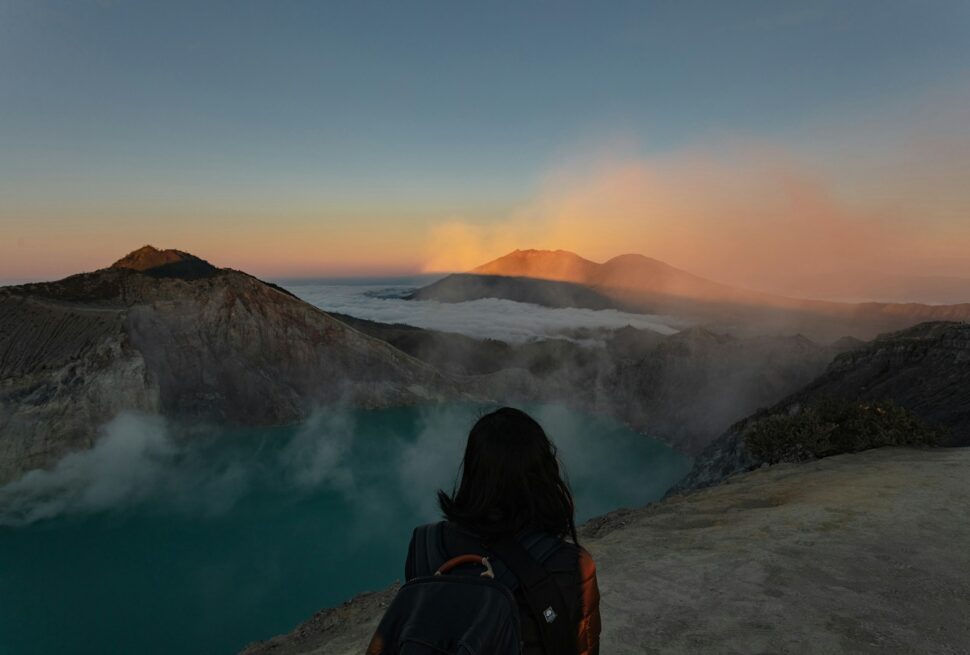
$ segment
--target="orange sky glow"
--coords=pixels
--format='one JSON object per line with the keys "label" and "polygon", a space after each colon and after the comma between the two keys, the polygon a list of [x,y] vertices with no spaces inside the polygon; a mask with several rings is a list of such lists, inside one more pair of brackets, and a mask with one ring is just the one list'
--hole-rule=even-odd
{"label": "orange sky glow", "polygon": [[607,147],[563,154],[541,175],[528,196],[484,211],[465,213],[458,207],[379,207],[321,208],[312,202],[223,203],[193,211],[193,206],[153,207],[149,203],[103,210],[83,206],[69,213],[62,208],[3,209],[5,218],[0,227],[0,281],[49,279],[104,266],[144,243],[190,251],[219,265],[242,269],[267,278],[386,275],[466,270],[518,248],[566,249],[599,262],[626,252],[640,253],[724,282],[765,289],[774,277],[861,269],[903,274],[970,276],[970,192],[965,182],[970,160],[970,138],[959,128],[968,113],[949,104],[929,121],[897,129],[890,123],[869,134],[848,126],[828,137],[827,145],[819,151],[750,138],[733,138],[656,155],[641,155],[634,140],[612,139]]}

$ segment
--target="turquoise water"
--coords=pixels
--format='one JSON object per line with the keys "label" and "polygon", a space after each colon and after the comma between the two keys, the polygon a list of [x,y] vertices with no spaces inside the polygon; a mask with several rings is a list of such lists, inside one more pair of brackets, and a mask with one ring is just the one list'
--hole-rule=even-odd
{"label": "turquoise water", "polygon": [[[202,431],[186,447],[178,437],[184,430],[147,417],[125,416],[106,427],[103,439],[93,451],[65,459],[52,473],[36,474],[0,490],[0,653],[12,655],[40,653],[234,653],[251,641],[286,632],[320,608],[333,605],[361,591],[381,588],[402,576],[403,560],[412,526],[438,518],[432,501],[436,488],[453,484],[468,428],[482,409],[474,406],[446,406],[321,414],[298,426],[268,430]],[[580,520],[623,506],[636,506],[656,499],[688,470],[691,460],[610,420],[573,412],[558,406],[527,406],[558,446],[575,493]]]}

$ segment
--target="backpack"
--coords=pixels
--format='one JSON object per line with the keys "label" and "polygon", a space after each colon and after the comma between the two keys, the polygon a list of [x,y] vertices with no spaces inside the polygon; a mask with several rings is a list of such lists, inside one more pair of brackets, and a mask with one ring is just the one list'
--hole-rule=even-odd
{"label": "backpack", "polygon": [[416,576],[401,587],[386,611],[367,650],[367,655],[521,655],[523,646],[519,609],[513,592],[519,588],[537,624],[545,653],[555,655],[575,653],[575,638],[561,589],[541,564],[563,544],[552,535],[533,533],[482,546],[483,551],[450,557],[444,548],[443,533],[446,525],[442,522],[418,527],[414,535],[414,551],[417,562]]}

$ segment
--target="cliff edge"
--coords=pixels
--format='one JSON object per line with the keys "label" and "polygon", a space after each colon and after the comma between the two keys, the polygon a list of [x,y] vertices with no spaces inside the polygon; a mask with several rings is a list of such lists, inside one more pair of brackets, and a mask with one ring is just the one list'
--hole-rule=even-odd
{"label": "cliff edge", "polygon": [[[586,523],[580,537],[596,559],[602,597],[603,653],[950,653],[970,652],[970,491],[970,449],[915,449],[887,448],[804,463],[773,466],[734,477],[721,485],[678,496],[635,510],[621,510]],[[361,653],[393,591],[363,594],[338,608],[324,610],[287,635],[249,646],[244,655],[293,655]]]}

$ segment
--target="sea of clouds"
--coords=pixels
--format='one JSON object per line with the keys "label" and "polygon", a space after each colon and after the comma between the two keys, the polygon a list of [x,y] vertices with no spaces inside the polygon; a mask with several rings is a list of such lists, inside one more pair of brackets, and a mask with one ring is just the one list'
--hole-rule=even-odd
{"label": "sea of clouds", "polygon": [[624,312],[612,309],[600,310],[577,308],[553,308],[508,300],[491,298],[455,303],[409,300],[402,298],[414,290],[414,286],[386,285],[293,283],[283,284],[288,290],[307,302],[324,310],[384,323],[398,323],[429,329],[462,334],[477,338],[490,338],[515,343],[553,337],[562,337],[569,331],[577,329],[618,329],[626,326],[655,331],[662,334],[671,334],[686,326],[672,317]]}

